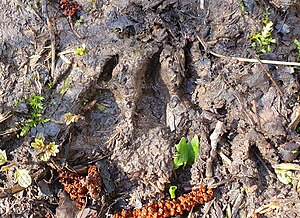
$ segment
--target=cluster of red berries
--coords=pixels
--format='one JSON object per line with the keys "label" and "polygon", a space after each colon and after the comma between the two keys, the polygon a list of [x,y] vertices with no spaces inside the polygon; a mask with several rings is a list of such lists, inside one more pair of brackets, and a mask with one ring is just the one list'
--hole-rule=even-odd
{"label": "cluster of red berries", "polygon": [[60,6],[62,10],[63,8],[63,13],[66,17],[67,16],[73,17],[78,12],[81,10],[81,6],[78,3],[78,2],[71,0],[60,0]]}
{"label": "cluster of red berries", "polygon": [[93,199],[97,200],[99,195],[101,191],[101,178],[96,166],[97,165],[91,165],[88,169],[88,175],[84,177],[68,171],[63,171],[59,173],[60,180],[59,178],[60,183],[64,186],[64,190],[68,193],[69,193],[71,200],[76,200],[76,207],[80,209],[86,204],[86,200],[89,195],[92,199]]}
{"label": "cluster of red berries", "polygon": [[213,189],[207,189],[204,185],[197,189],[196,189],[189,193],[182,196],[178,197],[178,199],[170,200],[163,200],[158,202],[150,203],[145,205],[140,209],[134,209],[133,211],[129,210],[125,210],[125,209],[120,212],[116,213],[113,218],[165,218],[180,215],[187,211],[190,211],[195,205],[199,205],[203,204],[208,201],[212,200],[213,196]]}

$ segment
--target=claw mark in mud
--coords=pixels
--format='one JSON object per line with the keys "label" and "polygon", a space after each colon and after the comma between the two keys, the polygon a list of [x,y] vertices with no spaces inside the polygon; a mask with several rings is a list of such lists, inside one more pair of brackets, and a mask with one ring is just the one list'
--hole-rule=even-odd
{"label": "claw mark in mud", "polygon": [[124,123],[126,127],[127,131],[126,135],[132,135],[133,128],[133,120],[137,103],[139,98],[142,94],[146,86],[144,82],[143,82],[148,69],[149,61],[153,55],[153,54],[157,52],[158,48],[149,48],[145,51],[135,51],[129,56],[125,57],[120,55],[120,60],[115,68],[112,73],[112,77],[110,81],[110,88],[113,93],[117,103],[122,112],[122,114],[124,117]]}
{"label": "claw mark in mud", "polygon": [[135,111],[134,124],[135,131],[147,132],[149,129],[158,125],[165,125],[165,119],[166,103],[169,98],[167,89],[160,76],[160,64],[159,60],[161,52],[161,50],[152,56],[148,64],[145,75],[142,81],[144,87],[142,91],[142,95],[138,98]]}
{"label": "claw mark in mud", "polygon": [[105,64],[103,68],[103,71],[98,80],[98,84],[101,81],[107,82],[111,80],[113,71],[115,69],[119,62],[119,55],[117,54],[115,55],[114,55],[108,59],[108,60]]}

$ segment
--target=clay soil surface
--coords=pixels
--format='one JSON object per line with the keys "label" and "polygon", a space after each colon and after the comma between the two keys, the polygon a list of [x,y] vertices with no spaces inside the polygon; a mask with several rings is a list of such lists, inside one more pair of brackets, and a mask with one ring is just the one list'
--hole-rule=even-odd
{"label": "clay soil surface", "polygon": [[[6,152],[8,170],[0,172],[0,217],[112,217],[118,210],[138,208],[147,203],[170,198],[168,191],[171,185],[177,186],[177,197],[202,184],[215,188],[213,201],[198,206],[178,217],[300,217],[300,175],[299,171],[300,131],[300,83],[299,65],[300,51],[294,40],[300,41],[300,3],[287,1],[221,0],[123,0],[78,0],[79,7],[74,15],[65,16],[59,0],[0,0],[0,149]],[[62,171],[85,178],[88,166],[97,165],[101,178],[96,197],[85,195],[80,210],[77,202],[66,192],[59,176]],[[197,134],[200,141],[199,153],[194,164],[174,170],[175,145],[184,137],[190,140]],[[251,36],[262,32],[268,21],[273,23],[270,37],[274,40],[266,53],[252,46]],[[38,153],[31,147],[36,138],[43,138],[45,144],[52,142],[58,145],[59,153],[42,162]],[[19,135],[34,111],[30,101],[33,94],[44,97],[39,113],[43,118],[38,118],[23,136]],[[16,168],[28,170],[32,180],[31,185],[25,189],[17,185],[14,179]],[[283,65],[263,63],[257,60],[285,61]],[[65,119],[67,112],[75,116],[73,122],[66,124]],[[253,63],[238,58],[253,59]]]}

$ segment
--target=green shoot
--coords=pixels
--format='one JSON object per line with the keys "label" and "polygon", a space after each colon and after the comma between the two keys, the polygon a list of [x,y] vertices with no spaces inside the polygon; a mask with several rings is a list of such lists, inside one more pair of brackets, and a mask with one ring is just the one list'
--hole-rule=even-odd
{"label": "green shoot", "polygon": [[17,107],[19,103],[20,102],[16,99],[14,99],[13,103],[14,101],[14,106]]}
{"label": "green shoot", "polygon": [[242,12],[245,12],[245,6],[243,0],[239,0],[240,8]]}
{"label": "green shoot", "polygon": [[63,86],[60,92],[61,95],[64,95],[66,92],[71,81],[71,77],[69,75],[65,80],[63,84]]}
{"label": "green shoot", "polygon": [[83,99],[83,104],[82,102],[83,106],[87,105],[90,101],[87,99]]}
{"label": "green shoot", "polygon": [[264,12],[263,15],[264,18],[263,23],[266,24],[269,22],[269,17],[271,13],[269,11],[269,7],[267,7]]}
{"label": "green shoot", "polygon": [[97,109],[104,113],[106,111],[105,106],[99,103],[96,103]]}
{"label": "green shoot", "polygon": [[295,46],[296,44],[297,53],[297,57],[296,58],[297,62],[300,62],[300,43],[296,38],[294,41]]}
{"label": "green shoot", "polygon": [[49,160],[51,156],[56,156],[56,155],[59,151],[58,147],[60,146],[58,144],[57,146],[54,142],[48,143],[50,144],[45,144],[43,140],[36,138],[35,137],[35,141],[31,143],[31,147],[34,148],[35,151],[40,160],[44,161],[48,161]]}
{"label": "green shoot", "polygon": [[176,198],[176,194],[175,193],[177,189],[177,186],[170,186],[169,191],[171,198],[172,199]]}
{"label": "green shoot", "polygon": [[16,168],[15,169],[14,177],[15,181],[16,182],[22,187],[26,188],[31,185],[32,181],[28,170],[24,169],[18,169],[15,165],[15,163],[7,160],[7,158],[6,151],[0,149],[0,165],[2,165],[8,162],[11,164],[4,166],[1,167],[1,172],[6,172],[12,167]]}
{"label": "green shoot", "polygon": [[75,55],[80,55],[81,56],[86,54],[86,47],[84,43],[82,46],[83,47],[78,47],[74,52]]}
{"label": "green shoot", "polygon": [[284,184],[286,184],[286,185],[292,182],[293,178],[292,180],[293,175],[291,171],[283,169],[274,169],[277,176],[278,180]]}
{"label": "green shoot", "polygon": [[80,25],[84,23],[84,20],[82,19],[78,19],[77,21],[76,19],[76,24],[79,25]]}
{"label": "green shoot", "polygon": [[50,119],[48,119],[42,118],[42,115],[44,107],[43,103],[44,97],[34,94],[30,96],[29,101],[27,98],[28,104],[29,104],[31,113],[30,114],[25,116],[26,120],[23,122],[19,122],[18,125],[19,125],[21,130],[17,137],[23,137],[27,135],[31,129],[32,128],[37,126],[37,125],[45,123],[50,121]]}
{"label": "green shoot", "polygon": [[271,47],[269,46],[273,43],[276,43],[276,40],[272,38],[273,24],[273,22],[269,21],[270,22],[266,22],[261,33],[257,33],[253,35],[250,39],[253,43],[252,42],[252,47],[263,53],[267,53],[271,52]]}
{"label": "green shoot", "polygon": [[76,122],[81,118],[83,118],[79,115],[78,115],[70,113],[66,113],[64,116],[65,121],[66,125],[71,125],[69,124],[74,123]]}
{"label": "green shoot", "polygon": [[5,150],[1,150],[0,148],[0,165],[2,165],[6,163],[7,162],[7,158],[6,151]]}
{"label": "green shoot", "polygon": [[29,171],[25,169],[19,169],[17,168],[14,174],[14,178],[17,183],[22,187],[26,188],[30,186],[32,182],[31,176],[29,175]]}
{"label": "green shoot", "polygon": [[199,151],[199,140],[197,135],[196,134],[190,142],[186,142],[186,140],[183,136],[181,139],[179,143],[180,144],[175,145],[176,151],[177,149],[177,153],[175,156],[173,161],[174,163],[174,169],[178,169],[181,166],[185,166],[188,164],[193,164],[196,160],[197,155],[198,157]]}

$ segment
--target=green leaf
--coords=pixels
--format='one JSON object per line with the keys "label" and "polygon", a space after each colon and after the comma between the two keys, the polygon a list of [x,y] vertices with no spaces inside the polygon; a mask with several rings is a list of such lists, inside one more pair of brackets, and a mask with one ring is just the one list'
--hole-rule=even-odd
{"label": "green leaf", "polygon": [[86,47],[84,43],[82,46],[83,47],[78,47],[74,52],[75,55],[80,55],[81,56],[85,54],[86,54]]}
{"label": "green leaf", "polygon": [[179,144],[175,145],[175,147],[178,153],[175,155],[174,160],[174,168],[177,169],[181,166],[187,164],[187,158],[188,160],[187,153],[187,147],[186,140],[183,136],[180,141]]}
{"label": "green leaf", "polygon": [[58,149],[59,145],[57,145],[53,142],[51,142],[47,145],[47,149],[45,153],[45,159],[44,157],[40,159],[47,162],[50,158],[50,156],[56,156],[56,155],[59,151]]}
{"label": "green leaf", "polygon": [[278,180],[284,184],[286,184],[286,185],[292,182],[292,177],[293,175],[291,171],[282,169],[274,169],[277,176]]}
{"label": "green leaf", "polygon": [[193,162],[192,162],[193,164],[196,160],[197,155],[198,157],[199,151],[199,139],[197,135],[195,135],[191,141],[191,143],[190,141],[193,151],[193,152],[191,156],[192,158],[193,156]]}
{"label": "green leaf", "polygon": [[15,180],[20,186],[26,188],[30,186],[32,182],[31,176],[29,175],[29,171],[25,169],[17,169],[14,174]]}
{"label": "green leaf", "polygon": [[70,125],[72,123],[76,123],[81,117],[82,116],[70,113],[66,113],[65,115],[64,113],[64,117],[66,125]]}
{"label": "green leaf", "polygon": [[97,103],[96,102],[97,108],[97,109],[104,113],[106,111],[105,106],[101,105],[103,104]]}
{"label": "green leaf", "polygon": [[63,86],[60,92],[61,95],[64,95],[67,90],[68,87],[71,81],[71,77],[69,75],[65,80],[63,84]]}
{"label": "green leaf", "polygon": [[175,191],[176,193],[177,187],[178,186],[170,186],[169,191],[171,198],[172,199],[174,199],[176,196]]}
{"label": "green leaf", "polygon": [[6,163],[7,162],[7,158],[6,151],[4,150],[0,150],[0,166]]}
{"label": "green leaf", "polygon": [[35,149],[34,150],[38,152],[42,151],[45,147],[45,145],[43,141],[43,140],[36,138],[35,137],[35,141],[31,143],[31,147]]}
{"label": "green leaf", "polygon": [[180,144],[175,145],[176,151],[177,149],[177,153],[175,156],[173,161],[174,163],[174,169],[178,169],[181,166],[185,166],[188,164],[193,164],[196,160],[196,158],[199,153],[199,140],[197,135],[195,135],[193,139],[189,142],[187,143],[185,138],[183,136],[181,139],[179,143]]}
{"label": "green leaf", "polygon": [[253,48],[258,50],[263,53],[269,52],[271,51],[270,44],[272,43],[276,43],[276,40],[272,38],[273,24],[273,22],[266,20],[264,23],[265,25],[262,30],[261,33],[257,33],[250,37],[250,41],[254,43],[251,44]]}

